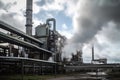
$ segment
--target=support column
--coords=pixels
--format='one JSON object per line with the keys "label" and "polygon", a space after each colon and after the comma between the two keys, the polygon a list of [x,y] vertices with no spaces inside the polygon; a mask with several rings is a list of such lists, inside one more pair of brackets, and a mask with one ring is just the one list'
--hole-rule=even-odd
{"label": "support column", "polygon": [[25,61],[21,60],[21,71],[22,69],[21,74],[22,80],[24,80],[24,62]]}

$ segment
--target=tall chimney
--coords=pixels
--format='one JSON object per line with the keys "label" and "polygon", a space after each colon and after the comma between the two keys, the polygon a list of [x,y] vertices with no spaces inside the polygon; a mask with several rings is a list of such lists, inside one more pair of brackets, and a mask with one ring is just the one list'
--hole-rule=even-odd
{"label": "tall chimney", "polygon": [[92,61],[94,61],[94,45],[92,45]]}
{"label": "tall chimney", "polygon": [[32,33],[32,2],[34,1],[30,0],[27,0],[26,5],[26,26],[25,24],[26,28],[26,34],[30,35],[31,37]]}

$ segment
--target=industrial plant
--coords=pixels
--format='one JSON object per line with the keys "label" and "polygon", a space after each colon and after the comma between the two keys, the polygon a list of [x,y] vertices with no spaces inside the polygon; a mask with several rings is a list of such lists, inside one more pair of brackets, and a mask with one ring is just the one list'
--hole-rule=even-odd
{"label": "industrial plant", "polygon": [[37,74],[41,75],[50,74],[54,74],[65,73],[73,71],[87,71],[87,70],[91,71],[101,69],[120,69],[120,64],[111,64],[107,63],[107,59],[105,58],[95,59],[94,56],[94,46],[92,46],[91,51],[92,58],[91,63],[84,63],[83,60],[83,53],[82,49],[76,50],[75,54],[73,53],[71,53],[72,57],[70,60],[67,60],[67,58],[62,58],[63,50],[62,50],[64,47],[66,43],[67,38],[59,33],[56,29],[57,26],[56,23],[57,22],[55,18],[48,18],[44,24],[40,24],[35,27],[35,34],[33,35],[32,14],[33,0],[26,0],[26,24],[25,23],[26,29],[26,33],[2,21],[0,21],[0,28],[6,31],[0,31],[0,74],[23,74],[21,75],[28,74]]}
{"label": "industrial plant", "polygon": [[[66,37],[58,33],[58,31],[56,31],[56,20],[53,18],[51,18],[47,19],[45,23],[40,25],[36,26],[35,31],[35,35],[32,35],[32,0],[27,0],[26,13],[26,33],[23,32],[13,27],[12,26],[1,21],[0,22],[0,28],[1,28],[7,31],[7,34],[3,32],[0,32],[0,65],[1,63],[0,69],[0,73],[8,73],[6,72],[13,73],[17,71],[19,74],[22,68],[26,68],[24,70],[25,73],[37,73],[41,74],[46,72],[46,69],[49,69],[47,70],[48,72],[46,73],[52,73],[56,71],[55,67],[57,66],[57,62],[61,62],[62,58],[61,57],[62,53],[62,49],[64,46],[66,39]],[[52,24],[50,23],[51,21],[52,23]],[[17,70],[12,70],[15,69]],[[50,59],[52,60],[49,60]],[[20,67],[21,66],[23,67]]]}

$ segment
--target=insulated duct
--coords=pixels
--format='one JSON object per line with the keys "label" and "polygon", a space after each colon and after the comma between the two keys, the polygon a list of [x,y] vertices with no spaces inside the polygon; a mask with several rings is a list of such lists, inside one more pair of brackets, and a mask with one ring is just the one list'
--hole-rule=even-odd
{"label": "insulated duct", "polygon": [[53,30],[56,31],[56,20],[54,18],[50,18],[46,20],[46,24],[49,24],[50,21],[53,21]]}

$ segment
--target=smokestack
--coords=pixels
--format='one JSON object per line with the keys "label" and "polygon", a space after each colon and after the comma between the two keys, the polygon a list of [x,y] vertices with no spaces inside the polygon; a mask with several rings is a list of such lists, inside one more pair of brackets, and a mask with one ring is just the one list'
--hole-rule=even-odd
{"label": "smokestack", "polygon": [[94,45],[92,45],[92,61],[94,61]]}
{"label": "smokestack", "polygon": [[31,37],[32,35],[32,2],[34,1],[30,0],[27,0],[26,5],[26,26],[25,24],[26,28],[26,34],[30,35]]}

